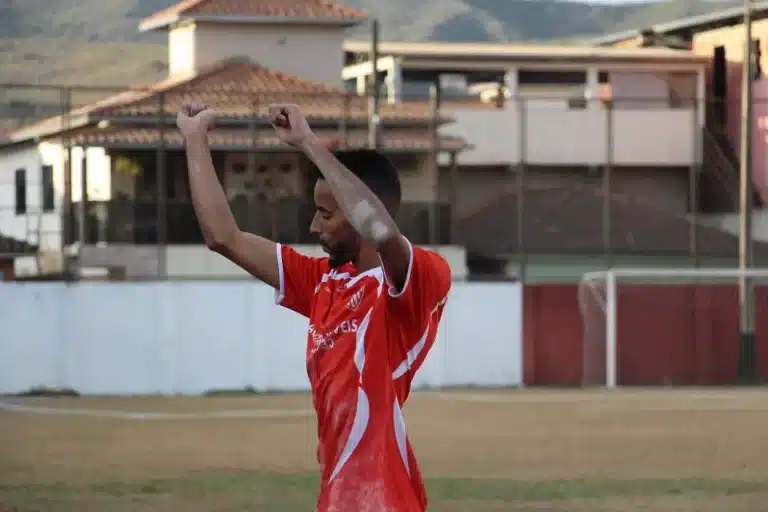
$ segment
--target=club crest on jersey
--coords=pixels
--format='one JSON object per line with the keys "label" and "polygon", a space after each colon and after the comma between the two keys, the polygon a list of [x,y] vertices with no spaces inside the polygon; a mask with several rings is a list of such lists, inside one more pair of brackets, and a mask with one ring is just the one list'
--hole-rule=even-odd
{"label": "club crest on jersey", "polygon": [[361,289],[354,294],[348,302],[346,306],[349,310],[354,310],[361,304],[363,297],[363,290]]}

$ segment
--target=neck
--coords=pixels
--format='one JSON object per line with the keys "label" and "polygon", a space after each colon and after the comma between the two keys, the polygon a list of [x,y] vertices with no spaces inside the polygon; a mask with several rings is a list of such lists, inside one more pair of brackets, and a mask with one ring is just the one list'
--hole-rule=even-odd
{"label": "neck", "polygon": [[361,246],[357,257],[354,262],[355,267],[364,272],[373,268],[379,267],[381,263],[378,253],[373,245],[368,242],[363,242]]}

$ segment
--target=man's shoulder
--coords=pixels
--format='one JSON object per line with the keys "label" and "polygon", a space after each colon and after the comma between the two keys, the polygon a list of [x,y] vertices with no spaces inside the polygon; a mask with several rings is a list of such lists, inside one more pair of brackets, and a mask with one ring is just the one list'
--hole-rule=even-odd
{"label": "man's shoulder", "polygon": [[284,244],[278,244],[281,258],[284,263],[287,259],[292,262],[294,266],[301,268],[310,268],[316,271],[321,271],[326,273],[330,270],[329,259],[327,255],[318,255],[317,252],[304,247],[300,248]]}
{"label": "man's shoulder", "polygon": [[435,250],[413,246],[413,263],[420,267],[420,272],[429,274],[436,277],[441,281],[446,281],[450,282],[452,274],[451,266],[446,258],[439,252]]}
{"label": "man's shoulder", "polygon": [[425,258],[430,260],[434,262],[439,262],[443,264],[448,264],[447,259],[438,251],[434,249],[425,247],[421,247],[414,244],[412,246],[413,254],[414,258]]}

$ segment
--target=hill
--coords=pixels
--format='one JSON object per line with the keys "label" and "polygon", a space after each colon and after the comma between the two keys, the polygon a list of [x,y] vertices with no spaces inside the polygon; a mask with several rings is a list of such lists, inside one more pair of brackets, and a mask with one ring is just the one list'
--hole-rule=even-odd
{"label": "hill", "polygon": [[[582,1],[540,0],[423,0],[417,3],[410,0],[342,0],[347,4],[360,7],[380,19],[384,37],[390,39],[425,40],[540,40],[590,34],[598,34],[721,9],[730,4],[737,5],[737,0],[718,1],[696,0],[652,0],[646,3],[616,4],[595,4]],[[0,39],[48,38],[93,42],[163,42],[161,37],[138,33],[136,28],[140,19],[172,4],[172,0],[35,0],[0,0]]]}
{"label": "hill", "polygon": [[[102,84],[120,85],[134,81],[137,76],[151,80],[161,73],[165,56],[163,33],[142,34],[136,29],[140,19],[172,4],[172,0],[0,0],[0,82],[55,83],[92,82]],[[582,1],[539,0],[398,0],[343,0],[348,4],[360,7],[380,19],[383,39],[466,41],[534,41],[572,38],[647,26],[653,23],[679,18],[723,8],[738,1],[665,0],[626,4],[595,4]],[[350,37],[366,37],[366,27],[360,27],[350,33]]]}

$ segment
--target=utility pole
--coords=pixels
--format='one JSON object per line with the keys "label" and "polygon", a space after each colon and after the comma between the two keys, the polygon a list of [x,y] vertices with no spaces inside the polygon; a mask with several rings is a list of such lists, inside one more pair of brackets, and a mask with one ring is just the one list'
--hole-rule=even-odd
{"label": "utility pole", "polygon": [[752,212],[753,178],[751,174],[752,160],[752,135],[753,125],[752,84],[755,65],[754,60],[756,56],[752,39],[752,25],[751,0],[744,0],[744,27],[745,47],[743,68],[740,164],[739,259],[740,276],[739,281],[740,314],[740,337],[738,371],[739,378],[744,381],[753,381],[756,370],[754,305],[754,290],[752,280],[746,273],[752,266]]}
{"label": "utility pole", "polygon": [[370,58],[372,66],[372,74],[369,82],[372,86],[369,92],[369,147],[373,149],[378,149],[380,144],[380,98],[381,84],[378,67],[379,53],[379,20],[373,19],[371,26],[371,45]]}

